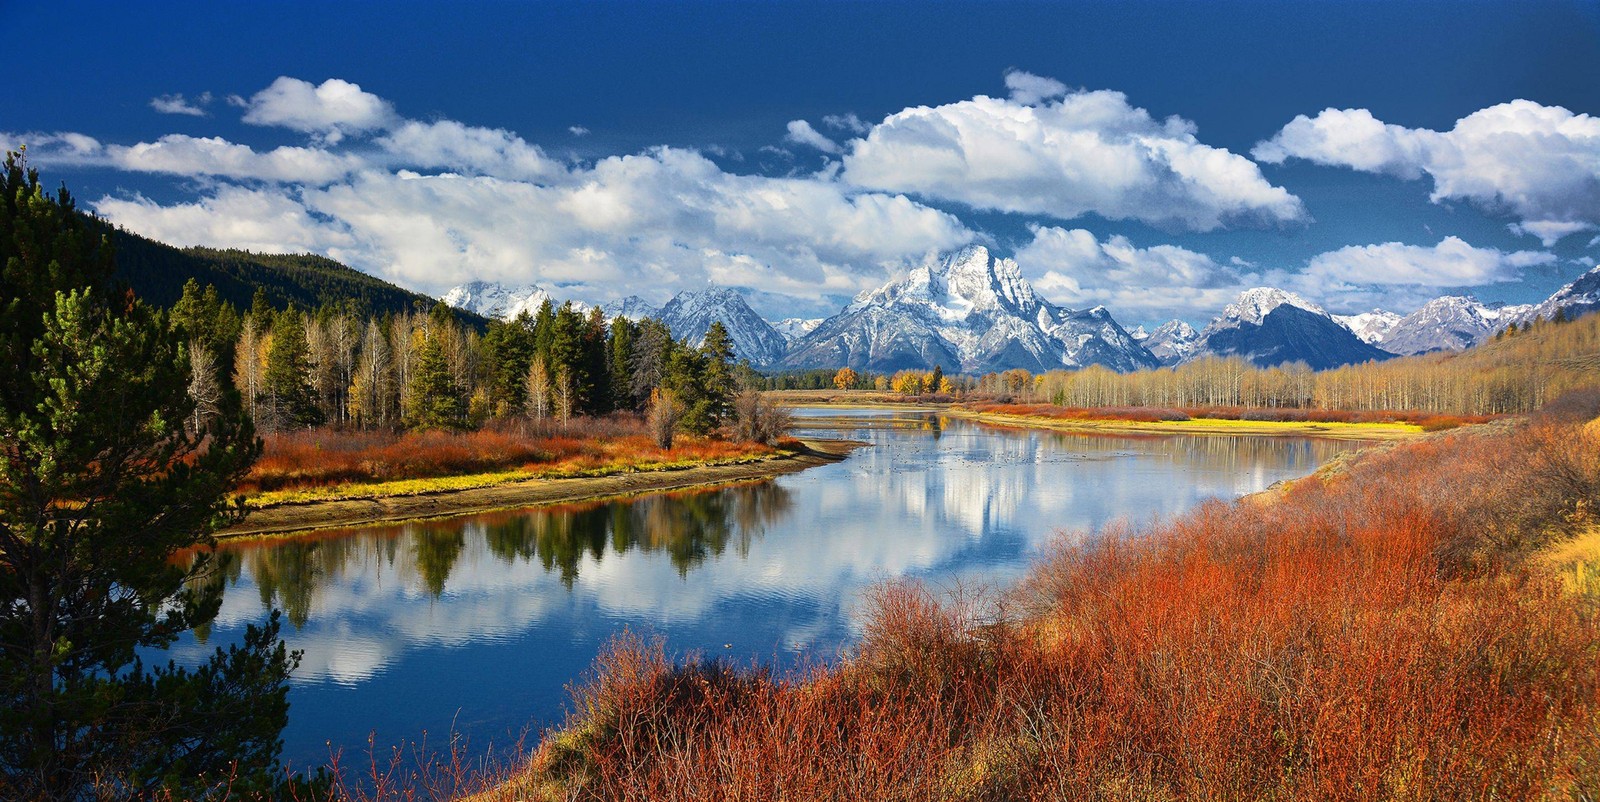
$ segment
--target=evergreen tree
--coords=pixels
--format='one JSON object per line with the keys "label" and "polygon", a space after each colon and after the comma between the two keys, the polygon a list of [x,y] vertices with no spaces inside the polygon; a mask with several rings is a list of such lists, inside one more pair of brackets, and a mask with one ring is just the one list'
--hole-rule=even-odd
{"label": "evergreen tree", "polygon": [[634,344],[638,334],[638,325],[619,315],[611,322],[607,350],[607,368],[614,409],[638,409],[636,398],[632,390],[632,372]]}
{"label": "evergreen tree", "polygon": [[533,318],[524,310],[513,322],[492,321],[481,341],[483,370],[487,380],[488,400],[494,415],[500,417],[521,413],[527,404],[527,377],[534,353]]}
{"label": "evergreen tree", "polygon": [[205,581],[215,565],[206,553],[180,561],[178,554],[210,543],[210,533],[239,514],[227,497],[260,451],[236,392],[224,395],[218,412],[196,433],[179,424],[192,414],[185,338],[163,314],[109,285],[114,266],[110,246],[88,228],[65,190],[48,195],[17,155],[6,160],[0,201],[0,358],[13,374],[0,388],[0,793],[18,799],[205,798],[226,783],[239,797],[269,793],[283,778],[277,760],[287,713],[286,680],[296,661],[279,640],[276,614],[265,627],[250,627],[240,645],[217,651],[196,669],[144,666],[140,652],[168,647],[184,633],[213,620],[221,604],[221,583]]}
{"label": "evergreen tree", "polygon": [[310,349],[306,338],[305,317],[292,307],[273,317],[272,341],[267,353],[266,367],[263,377],[263,392],[272,419],[271,428],[316,426],[326,421],[324,414],[317,404],[318,396],[313,382]]}
{"label": "evergreen tree", "polygon": [[647,318],[640,322],[631,358],[631,377],[630,388],[637,408],[643,407],[650,398],[652,390],[665,385],[669,358],[675,345],[669,329],[660,321]]}
{"label": "evergreen tree", "polygon": [[571,405],[570,412],[581,409],[587,394],[589,383],[584,357],[585,323],[583,316],[574,309],[571,302],[562,304],[555,315],[550,351],[550,365],[553,375],[557,377],[557,388],[562,387],[560,376],[565,375],[567,381],[566,396]]}
{"label": "evergreen tree", "polygon": [[466,411],[461,388],[455,383],[444,350],[439,330],[436,323],[417,330],[415,337],[416,362],[405,398],[405,412],[408,425],[415,429],[459,429],[464,427]]}
{"label": "evergreen tree", "polygon": [[936,365],[927,383],[927,391],[933,393],[943,392],[945,384],[942,365]]}
{"label": "evergreen tree", "polygon": [[586,318],[582,338],[581,371],[587,381],[582,406],[583,413],[593,415],[603,415],[615,409],[607,362],[608,354],[607,344],[608,332],[603,312],[599,307],[593,307]]}
{"label": "evergreen tree", "polygon": [[708,429],[720,426],[732,416],[734,399],[739,389],[734,373],[734,352],[731,337],[721,321],[713,321],[709,327],[701,347],[705,413],[707,417],[706,425]]}

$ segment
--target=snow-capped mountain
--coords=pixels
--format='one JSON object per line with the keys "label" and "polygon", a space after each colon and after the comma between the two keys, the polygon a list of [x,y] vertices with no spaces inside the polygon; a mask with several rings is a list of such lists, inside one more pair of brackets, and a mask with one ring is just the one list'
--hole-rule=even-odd
{"label": "snow-capped mountain", "polygon": [[738,292],[725,288],[711,288],[703,291],[684,291],[673,297],[660,311],[660,317],[676,338],[685,339],[697,346],[703,342],[706,333],[713,322],[721,321],[732,339],[736,357],[749,360],[753,365],[764,366],[775,364],[783,358],[789,342],[766,321],[753,311]]}
{"label": "snow-capped mountain", "polygon": [[632,320],[636,322],[646,318],[659,319],[662,312],[661,308],[654,306],[638,296],[631,295],[617,301],[602,305],[605,317],[609,320],[619,316]]}
{"label": "snow-capped mountain", "polygon": [[1195,350],[1200,333],[1183,321],[1175,319],[1159,326],[1140,342],[1163,365],[1173,365],[1185,361]]}
{"label": "snow-capped mountain", "polygon": [[1319,370],[1349,364],[1390,358],[1394,355],[1365,342],[1320,307],[1293,293],[1273,288],[1255,288],[1244,292],[1201,332],[1191,359],[1206,355],[1243,357],[1257,366],[1265,367],[1299,361]]}
{"label": "snow-capped mountain", "polygon": [[827,318],[788,318],[771,324],[773,328],[791,342],[797,341],[814,330],[824,322]]}
{"label": "snow-capped mountain", "polygon": [[1528,305],[1508,306],[1501,304],[1485,304],[1467,296],[1444,296],[1433,300],[1395,323],[1376,344],[1393,353],[1407,355],[1444,350],[1452,351],[1465,349],[1488,339],[1512,322],[1522,318],[1532,307]]}
{"label": "snow-capped mountain", "polygon": [[1569,319],[1600,310],[1600,267],[1595,267],[1539,304],[1528,310],[1522,317],[1523,322],[1553,318],[1558,310],[1563,311]]}
{"label": "snow-capped mountain", "polygon": [[983,246],[970,246],[942,259],[934,258],[880,288],[862,293],[847,307],[795,343],[782,364],[788,368],[828,368],[844,366],[884,371],[942,366],[948,371],[976,373],[1015,368],[1037,371],[1100,364],[1124,371],[1158,364],[1102,307],[1080,312],[1059,308],[1040,298],[1011,259],[994,259]]}
{"label": "snow-capped mountain", "polygon": [[533,284],[516,287],[507,287],[497,282],[472,281],[450,289],[441,299],[446,305],[493,319],[511,320],[524,311],[531,315],[535,315],[544,301],[551,300],[550,292]]}
{"label": "snow-capped mountain", "polygon": [[1403,315],[1381,309],[1374,309],[1368,312],[1351,315],[1333,315],[1334,319],[1349,329],[1363,341],[1373,345],[1381,345],[1385,338],[1403,318]]}

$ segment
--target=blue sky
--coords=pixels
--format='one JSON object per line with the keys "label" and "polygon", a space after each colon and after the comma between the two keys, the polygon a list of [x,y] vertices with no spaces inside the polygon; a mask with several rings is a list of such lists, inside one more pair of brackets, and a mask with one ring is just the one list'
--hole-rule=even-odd
{"label": "blue sky", "polygon": [[709,283],[740,285],[767,317],[821,316],[932,252],[976,241],[1016,260],[1045,296],[1070,307],[1104,304],[1129,326],[1179,316],[1200,324],[1244,286],[1282,284],[1336,311],[1413,308],[1431,296],[1461,291],[1508,302],[1538,300],[1600,258],[1600,6],[1592,3],[1015,3],[155,4],[144,6],[6,2],[8,98],[0,107],[0,136],[103,216],[165,242],[318,251],[407,286],[436,293],[470,277],[540,285],[592,302],[638,293],[653,301]]}

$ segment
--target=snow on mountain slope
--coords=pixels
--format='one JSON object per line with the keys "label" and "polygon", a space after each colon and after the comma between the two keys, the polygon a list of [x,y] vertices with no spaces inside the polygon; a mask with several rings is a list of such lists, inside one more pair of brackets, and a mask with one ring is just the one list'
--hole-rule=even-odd
{"label": "snow on mountain slope", "polygon": [[1300,361],[1318,370],[1349,364],[1390,358],[1393,354],[1366,343],[1320,307],[1292,293],[1274,288],[1255,288],[1244,292],[1202,331],[1187,361],[1205,356],[1240,356],[1258,366],[1264,367]]}
{"label": "snow on mountain slope", "polygon": [[660,318],[678,339],[686,339],[696,346],[702,343],[711,323],[720,321],[728,331],[737,358],[747,359],[754,365],[762,366],[773,365],[783,358],[788,348],[788,341],[766,321],[753,311],[738,292],[725,288],[712,288],[702,291],[684,291],[673,297],[660,311]]}
{"label": "snow on mountain slope", "polygon": [[824,322],[827,318],[788,318],[771,324],[778,332],[791,342],[797,341],[813,331]]}
{"label": "snow on mountain slope", "polygon": [[1186,360],[1195,349],[1200,334],[1192,326],[1180,320],[1174,319],[1157,327],[1141,343],[1164,365],[1173,365]]}
{"label": "snow on mountain slope", "polygon": [[1506,306],[1502,304],[1485,304],[1467,296],[1444,296],[1433,300],[1395,323],[1376,344],[1392,353],[1408,355],[1444,350],[1449,351],[1462,350],[1484,341],[1530,310],[1531,306]]}
{"label": "snow on mountain slope", "polygon": [[1595,311],[1600,311],[1600,267],[1595,267],[1539,304],[1524,312],[1521,319],[1525,322],[1540,319],[1549,319],[1554,317],[1558,310],[1564,311],[1569,320]]}
{"label": "snow on mountain slope", "polygon": [[1373,309],[1372,311],[1350,315],[1333,315],[1334,319],[1349,329],[1363,341],[1375,345],[1380,345],[1389,332],[1403,319],[1402,315],[1382,309]]}
{"label": "snow on mountain slope", "polygon": [[551,300],[551,295],[544,289],[536,285],[528,285],[517,287],[507,287],[497,282],[472,281],[452,288],[440,299],[447,305],[489,318],[508,320],[515,318],[521,311],[526,311],[531,315],[536,314],[541,304],[546,300]]}
{"label": "snow on mountain slope", "polygon": [[661,315],[661,308],[654,306],[638,296],[630,295],[620,300],[603,305],[603,310],[608,320],[621,316],[636,322],[646,318],[659,319]]}
{"label": "snow on mountain slope", "polygon": [[1123,371],[1156,365],[1156,360],[1101,307],[1081,312],[1058,308],[1039,297],[1011,259],[993,258],[984,246],[971,246],[941,259],[932,258],[900,278],[858,296],[856,300],[794,344],[782,366],[789,368],[851,367],[885,371],[943,366],[947,370],[975,373],[1018,368],[1036,371],[1101,364]]}

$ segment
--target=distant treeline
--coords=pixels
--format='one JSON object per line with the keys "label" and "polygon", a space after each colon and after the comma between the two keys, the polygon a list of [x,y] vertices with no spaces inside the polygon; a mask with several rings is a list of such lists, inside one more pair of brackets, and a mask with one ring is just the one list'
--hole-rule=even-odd
{"label": "distant treeline", "polygon": [[987,374],[976,380],[975,393],[985,397],[1070,407],[1249,407],[1338,410],[1415,411],[1472,415],[1514,414],[1531,411],[1572,389],[1600,385],[1600,315],[1589,315],[1574,321],[1556,320],[1536,322],[1520,330],[1513,327],[1489,342],[1461,352],[1442,352],[1314,371],[1301,362],[1261,369],[1240,358],[1207,358],[1171,368],[1119,373],[1098,366],[1035,375],[1021,369]]}

